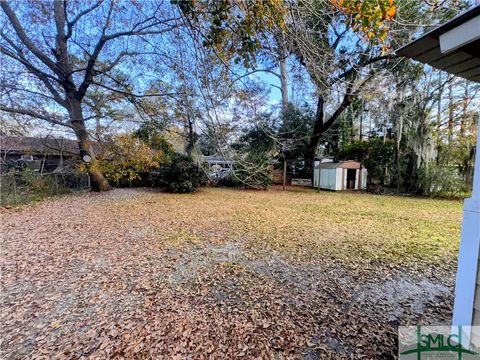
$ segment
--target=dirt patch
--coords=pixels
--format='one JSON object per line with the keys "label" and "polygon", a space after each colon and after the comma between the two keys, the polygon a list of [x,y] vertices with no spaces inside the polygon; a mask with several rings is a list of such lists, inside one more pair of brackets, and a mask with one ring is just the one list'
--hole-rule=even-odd
{"label": "dirt patch", "polygon": [[401,320],[412,314],[420,316],[426,312],[428,308],[433,308],[437,310],[448,307],[453,301],[453,289],[441,284],[436,284],[426,279],[415,282],[404,275],[398,274],[396,277],[380,282],[365,284],[355,291],[352,297],[352,302],[361,304],[368,303],[371,305],[365,308],[371,311],[374,309],[377,311],[381,310],[385,313],[387,321],[401,323]]}
{"label": "dirt patch", "polygon": [[[395,269],[375,268],[366,271],[360,268],[355,271],[330,259],[325,259],[314,263],[292,264],[277,251],[254,251],[245,247],[245,241],[232,240],[220,245],[197,246],[182,252],[175,270],[176,280],[193,287],[202,287],[204,283],[215,283],[215,288],[205,293],[202,298],[204,302],[236,307],[253,307],[265,302],[258,295],[265,291],[256,285],[261,284],[271,288],[281,289],[282,293],[278,300],[281,305],[280,316],[284,316],[286,312],[293,312],[296,319],[308,319],[310,337],[300,350],[304,359],[318,359],[328,356],[349,358],[358,356],[370,347],[377,348],[378,353],[369,356],[381,358],[394,357],[397,326],[415,323],[429,324],[448,323],[453,301],[452,274],[443,273],[445,284],[441,284],[432,279],[415,274],[407,275]],[[356,332],[351,329],[362,329],[363,348],[358,346]],[[224,277],[218,275],[219,268],[231,275]],[[269,296],[275,297],[274,292],[270,291]],[[382,337],[386,343],[378,343]],[[259,291],[253,296],[252,291]]]}

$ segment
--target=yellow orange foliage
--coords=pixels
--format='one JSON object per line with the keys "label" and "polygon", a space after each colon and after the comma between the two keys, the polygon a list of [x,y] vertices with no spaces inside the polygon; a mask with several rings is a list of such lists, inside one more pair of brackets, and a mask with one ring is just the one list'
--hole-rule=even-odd
{"label": "yellow orange foliage", "polygon": [[200,26],[201,30],[205,37],[203,44],[207,47],[215,50],[216,55],[227,61],[234,59],[235,63],[243,62],[247,68],[255,64],[256,50],[261,47],[260,38],[261,33],[284,28],[286,8],[284,0],[248,0],[242,1],[220,0],[207,2],[193,1],[172,0],[172,4],[177,4],[185,16],[192,19],[195,26]]}
{"label": "yellow orange foliage", "polygon": [[346,18],[347,25],[351,27],[353,31],[360,33],[368,40],[381,45],[384,50],[389,49],[388,38],[388,34],[390,29],[389,24],[395,16],[397,9],[394,0],[330,0],[334,7],[343,13]]}
{"label": "yellow orange foliage", "polygon": [[148,172],[159,167],[164,160],[165,156],[161,150],[154,150],[137,138],[124,134],[116,137],[106,144],[104,153],[100,157],[99,161],[100,167],[106,178],[114,183],[118,183],[123,179],[131,181],[135,180],[139,178],[139,173]]}

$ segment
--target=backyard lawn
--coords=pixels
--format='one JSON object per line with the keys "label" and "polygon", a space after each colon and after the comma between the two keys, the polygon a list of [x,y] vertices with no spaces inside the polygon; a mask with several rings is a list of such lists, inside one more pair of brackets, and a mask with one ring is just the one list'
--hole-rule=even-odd
{"label": "backyard lawn", "polygon": [[207,188],[195,194],[187,195],[166,194],[145,189],[119,189],[107,193],[60,197],[20,208],[0,209],[2,225],[1,276],[3,359],[59,357],[64,358],[277,358],[389,358],[395,355],[398,324],[448,324],[452,312],[453,290],[461,220],[462,202],[349,193],[318,192],[310,189],[255,191]]}

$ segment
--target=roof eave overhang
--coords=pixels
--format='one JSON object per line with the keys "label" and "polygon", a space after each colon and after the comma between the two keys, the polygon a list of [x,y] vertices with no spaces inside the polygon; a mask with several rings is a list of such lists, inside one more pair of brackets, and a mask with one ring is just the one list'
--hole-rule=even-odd
{"label": "roof eave overhang", "polygon": [[396,51],[396,54],[407,57],[445,71],[453,75],[465,78],[472,81],[480,82],[480,5],[465,12],[443,25],[431,31]]}

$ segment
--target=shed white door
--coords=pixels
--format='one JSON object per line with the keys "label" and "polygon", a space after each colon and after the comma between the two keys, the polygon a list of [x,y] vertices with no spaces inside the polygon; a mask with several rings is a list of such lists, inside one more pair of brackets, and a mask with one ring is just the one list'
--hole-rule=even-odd
{"label": "shed white door", "polygon": [[334,190],[336,189],[337,173],[337,169],[333,168],[334,169],[320,169],[320,188]]}

